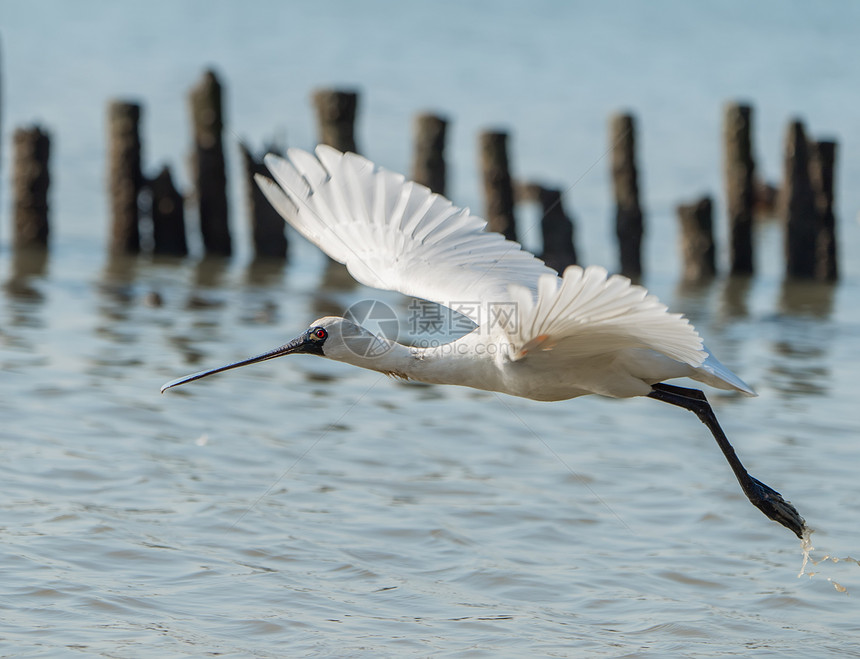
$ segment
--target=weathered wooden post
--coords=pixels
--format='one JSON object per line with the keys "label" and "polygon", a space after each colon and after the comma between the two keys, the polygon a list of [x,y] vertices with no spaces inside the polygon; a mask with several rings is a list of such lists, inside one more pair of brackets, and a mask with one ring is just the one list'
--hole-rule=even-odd
{"label": "weathered wooden post", "polygon": [[716,252],[713,234],[713,224],[712,201],[710,197],[706,196],[695,202],[677,206],[677,212],[681,230],[680,236],[683,261],[683,279],[688,282],[700,282],[712,278],[716,275]]}
{"label": "weathered wooden post", "polygon": [[138,200],[143,186],[143,178],[141,168],[141,142],[139,128],[141,109],[140,104],[118,101],[114,101],[109,104],[108,113],[108,183],[110,199],[111,217],[110,251],[114,254],[136,254],[140,251],[139,214]]}
{"label": "weathered wooden post", "polygon": [[255,257],[262,257],[272,259],[285,259],[287,255],[287,241],[285,233],[285,222],[264,196],[254,179],[254,174],[261,174],[267,177],[271,177],[270,173],[261,160],[256,159],[244,143],[239,144],[245,174],[247,211],[252,230]]}
{"label": "weathered wooden post", "polygon": [[748,105],[733,103],[725,106],[723,128],[725,189],[729,228],[729,247],[730,271],[732,275],[751,275],[754,270],[753,239],[753,216],[755,200],[755,169],[751,134],[752,108]]}
{"label": "weathered wooden post", "polygon": [[556,188],[546,188],[535,182],[515,185],[515,198],[517,202],[526,201],[541,203],[541,225],[543,241],[543,251],[540,257],[546,264],[561,273],[567,266],[577,264],[577,251],[575,247],[573,222],[565,212],[562,201],[562,191]]}
{"label": "weathered wooden post", "polygon": [[780,192],[777,186],[771,182],[762,179],[756,176],[753,185],[753,219],[771,219],[778,215],[779,211],[778,207]]}
{"label": "weathered wooden post", "polygon": [[509,161],[507,147],[508,134],[500,131],[484,131],[479,136],[481,166],[485,203],[485,218],[488,223],[488,230],[500,232],[509,240],[516,241],[516,228],[514,210],[513,186],[509,169]]}
{"label": "weathered wooden post", "polygon": [[819,230],[818,215],[810,179],[808,143],[802,122],[796,120],[789,123],[785,145],[784,180],[782,189],[783,201],[783,210],[786,223],[785,251],[786,257],[786,273],[789,277],[800,278],[814,278],[816,273],[816,248]]}
{"label": "weathered wooden post", "polygon": [[635,156],[635,120],[631,114],[622,113],[611,116],[610,125],[611,167],[616,208],[616,232],[619,243],[620,265],[621,274],[636,280],[642,276],[641,247],[644,230],[644,221],[639,198],[638,175]]}
{"label": "weathered wooden post", "polygon": [[834,281],[838,278],[837,251],[835,228],[834,199],[834,175],[836,152],[836,141],[819,141],[810,143],[810,177],[815,197],[819,221],[816,260],[816,277],[823,281]]}
{"label": "weathered wooden post", "polygon": [[184,214],[184,198],[177,190],[172,180],[170,169],[166,164],[157,176],[150,183],[152,201],[153,253],[157,255],[182,257],[188,255]]}
{"label": "weathered wooden post", "polygon": [[48,196],[50,181],[49,163],[50,151],[50,136],[38,126],[16,130],[13,137],[14,148],[12,185],[14,234],[13,243],[16,250],[43,250],[47,248],[49,235]]}
{"label": "weathered wooden post", "polygon": [[446,166],[444,154],[447,120],[437,115],[425,113],[416,116],[414,122],[414,147],[412,173],[412,180],[426,186],[440,195],[445,195],[446,175]]}
{"label": "weathered wooden post", "polygon": [[317,114],[319,142],[333,147],[343,152],[358,152],[355,140],[355,124],[358,102],[358,92],[329,89],[321,89],[314,92],[313,101]]}
{"label": "weathered wooden post", "polygon": [[569,266],[577,264],[577,253],[574,240],[574,228],[572,219],[568,217],[563,207],[561,190],[556,188],[547,188],[541,187],[539,191],[539,199],[542,209],[542,217],[541,224],[544,248],[541,257],[544,262],[561,273]]}
{"label": "weathered wooden post", "polygon": [[[313,103],[316,110],[319,140],[320,144],[325,144],[341,151],[358,153],[355,137],[355,123],[358,105],[358,92],[330,89],[318,89],[313,94]],[[338,288],[352,287],[354,282],[345,267],[332,259],[328,259],[325,277],[326,284]]]}
{"label": "weathered wooden post", "polygon": [[232,252],[232,243],[229,230],[226,171],[222,132],[224,126],[222,96],[224,90],[213,70],[208,70],[195,88],[190,92],[190,104],[194,135],[194,149],[192,157],[192,166],[199,211],[199,222],[205,250],[208,255],[230,256]]}

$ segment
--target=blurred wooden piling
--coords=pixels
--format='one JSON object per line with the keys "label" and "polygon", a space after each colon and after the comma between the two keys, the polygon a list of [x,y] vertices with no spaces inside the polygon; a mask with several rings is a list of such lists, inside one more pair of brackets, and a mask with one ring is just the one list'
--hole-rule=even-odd
{"label": "blurred wooden piling", "polygon": [[488,223],[488,230],[499,232],[509,240],[516,241],[516,228],[514,210],[513,186],[509,168],[509,160],[507,147],[508,133],[496,131],[485,131],[479,135],[480,155],[480,165],[482,173],[485,204],[485,218]]}
{"label": "blurred wooden piling", "polygon": [[708,195],[693,203],[680,205],[676,208],[680,227],[681,250],[683,258],[683,280],[689,282],[701,282],[713,278],[716,274],[716,251],[713,233],[713,209],[712,200]]}
{"label": "blurred wooden piling", "polygon": [[426,186],[436,193],[445,196],[446,180],[446,166],[444,154],[447,124],[447,120],[437,115],[425,113],[416,116],[414,122],[414,144],[412,174],[412,180]]}
{"label": "blurred wooden piling", "polygon": [[[358,153],[355,137],[355,124],[358,106],[358,93],[353,91],[330,89],[318,89],[313,93],[312,100],[316,111],[319,143],[328,145],[342,152],[351,152]],[[344,266],[328,258],[326,270],[326,280],[337,287],[346,289],[354,286],[354,281]]]}
{"label": "blurred wooden piling", "polygon": [[313,93],[313,102],[317,115],[319,143],[331,146],[343,152],[358,152],[355,139],[355,124],[358,102],[358,92],[330,89],[319,89]]}
{"label": "blurred wooden piling", "polygon": [[515,198],[517,202],[525,201],[538,202],[541,208],[541,225],[543,241],[543,251],[540,257],[546,264],[561,273],[570,265],[576,265],[578,261],[577,252],[575,245],[573,220],[566,214],[563,206],[561,189],[555,188],[546,188],[537,183],[515,184]]}
{"label": "blurred wooden piling", "polygon": [[48,194],[50,182],[49,162],[50,154],[50,135],[37,126],[15,130],[13,138],[13,167],[12,182],[14,234],[13,243],[16,250],[44,250],[48,247],[49,227],[49,219]]}
{"label": "blurred wooden piling", "polygon": [[111,230],[109,246],[110,252],[114,254],[137,254],[140,250],[140,240],[139,225],[140,215],[138,202],[143,185],[143,177],[141,167],[141,143],[139,127],[141,115],[141,106],[136,103],[113,101],[108,106],[108,185],[110,198],[111,220]]}
{"label": "blurred wooden piling", "polygon": [[560,189],[541,187],[538,195],[542,210],[542,217],[541,224],[544,248],[541,257],[544,262],[561,273],[570,265],[576,265],[578,261],[574,238],[574,228],[572,219],[566,214],[562,201],[562,193]]}
{"label": "blurred wooden piling", "polygon": [[611,116],[610,124],[611,168],[616,209],[616,232],[619,243],[620,273],[637,281],[642,276],[641,246],[644,230],[644,221],[639,198],[639,187],[635,153],[636,138],[634,117],[629,114],[622,113]]}
{"label": "blurred wooden piling", "polygon": [[729,249],[730,269],[731,275],[751,275],[754,270],[753,237],[753,218],[756,199],[755,172],[752,143],[752,106],[734,103],[725,106],[723,126],[724,172],[726,201],[729,229]]}
{"label": "blurred wooden piling", "polygon": [[816,248],[819,231],[819,220],[809,172],[809,150],[803,123],[796,120],[789,124],[786,136],[784,159],[784,179],[782,188],[783,214],[786,225],[785,241],[786,275],[795,278],[813,278],[816,274]]}
{"label": "blurred wooden piling", "polygon": [[809,170],[818,215],[819,227],[816,249],[816,278],[823,281],[834,281],[838,278],[837,251],[835,228],[834,199],[834,176],[836,153],[836,141],[819,141],[810,143],[810,155]]}
{"label": "blurred wooden piling", "polygon": [[200,81],[192,90],[189,97],[194,137],[194,148],[192,156],[192,167],[199,212],[200,230],[207,255],[228,256],[232,254],[232,243],[229,230],[226,171],[223,143],[223,88],[213,70],[207,70]]}
{"label": "blurred wooden piling", "polygon": [[170,169],[165,165],[157,176],[149,184],[152,199],[151,204],[153,239],[153,254],[158,255],[183,257],[188,254],[186,235],[184,211],[184,198],[177,190],[172,180]]}
{"label": "blurred wooden piling", "polygon": [[[255,158],[248,147],[241,142],[239,146],[242,159],[246,189],[246,196],[247,214],[251,224],[255,257],[271,259],[285,259],[287,255],[287,241],[285,233],[285,222],[268,201],[254,179],[254,174],[262,174],[270,179],[271,175],[261,159]],[[266,152],[275,150],[270,148]]]}

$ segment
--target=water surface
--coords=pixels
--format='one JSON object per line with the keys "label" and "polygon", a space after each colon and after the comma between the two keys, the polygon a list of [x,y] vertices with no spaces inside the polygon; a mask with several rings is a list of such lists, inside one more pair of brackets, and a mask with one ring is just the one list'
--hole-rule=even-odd
{"label": "water surface", "polygon": [[[746,95],[760,108],[759,145],[764,171],[777,176],[783,121],[795,111],[844,140],[839,182],[858,180],[857,89],[846,37],[857,21],[855,5],[768,3],[707,9],[672,3],[622,4],[599,10],[574,3],[409,6],[378,3],[140,5],[2,2],[4,147],[12,125],[38,118],[55,130],[52,250],[43,263],[13,256],[5,229],[0,237],[0,530],[2,654],[12,656],[490,656],[860,656],[860,568],[849,562],[821,562],[800,580],[801,544],[747,503],[711,437],[691,414],[648,400],[615,401],[593,398],[546,405],[467,389],[409,385],[309,356],[285,359],[217,376],[160,396],[157,388],[171,378],[278,346],[316,318],[370,296],[368,289],[328,285],[319,252],[294,237],[286,268],[251,267],[237,181],[232,199],[239,255],[229,263],[106,259],[102,117],[108,97],[132,94],[146,102],[147,161],[171,158],[180,172],[188,140],[183,96],[206,63],[219,65],[229,86],[230,130],[259,141],[279,125],[299,147],[313,144],[309,89],[335,81],[361,85],[367,91],[360,134],[365,152],[395,169],[408,170],[410,117],[428,105],[452,113],[452,197],[479,208],[473,137],[478,127],[498,122],[515,127],[514,163],[520,173],[576,186],[568,193],[587,261],[614,267],[604,143],[606,113],[627,104],[642,114],[643,185],[650,225],[646,283],[674,309],[688,314],[717,355],[760,392],[755,400],[713,391],[715,409],[749,471],[789,497],[815,529],[813,559],[860,555],[856,372],[860,362],[860,323],[855,185],[838,188],[845,275],[837,286],[784,284],[777,225],[758,229],[760,272],[756,278],[691,288],[677,282],[673,204],[706,188],[718,192],[720,103]],[[383,297],[405,314],[407,301]],[[525,214],[525,242],[536,242]]]}

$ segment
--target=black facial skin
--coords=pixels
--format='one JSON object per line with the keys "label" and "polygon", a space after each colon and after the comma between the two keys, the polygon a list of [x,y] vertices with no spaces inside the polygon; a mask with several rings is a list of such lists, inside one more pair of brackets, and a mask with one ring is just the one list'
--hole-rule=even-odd
{"label": "black facial skin", "polygon": [[303,343],[301,349],[297,351],[309,354],[314,354],[320,356],[324,356],[323,350],[323,346],[328,336],[327,331],[321,327],[315,327],[308,330],[305,341]]}

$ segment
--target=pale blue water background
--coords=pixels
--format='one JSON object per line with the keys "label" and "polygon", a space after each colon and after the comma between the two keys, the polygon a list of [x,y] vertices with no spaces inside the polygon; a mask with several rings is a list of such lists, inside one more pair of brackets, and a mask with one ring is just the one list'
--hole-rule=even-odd
{"label": "pale blue water background", "polygon": [[[609,656],[860,656],[860,568],[848,562],[819,564],[816,577],[799,579],[799,542],[748,505],[704,427],[684,412],[646,400],[616,402],[593,398],[557,404],[540,404],[454,388],[409,386],[318,359],[296,358],[231,373],[161,397],[157,387],[177,375],[277,346],[316,317],[368,296],[370,291],[321,289],[323,259],[295,238],[288,267],[264,277],[250,268],[238,176],[231,183],[237,256],[219,272],[195,265],[107,265],[104,116],[108,99],[127,96],[144,102],[145,160],[151,169],[169,159],[181,184],[189,139],[185,94],[207,64],[216,66],[226,83],[231,172],[237,172],[235,140],[286,133],[289,144],[310,148],[316,134],[308,96],[319,85],[356,85],[363,91],[358,137],[362,152],[392,169],[409,171],[411,115],[430,107],[450,115],[450,197],[480,210],[475,133],[486,125],[511,128],[514,174],[571,187],[566,198],[586,261],[614,267],[606,159],[607,114],[628,106],[639,116],[642,184],[649,225],[645,283],[675,309],[688,313],[719,357],[759,390],[759,399],[711,396],[723,424],[751,472],[789,496],[816,530],[814,557],[860,555],[860,423],[855,376],[860,360],[858,235],[860,124],[856,53],[860,11],[854,3],[555,3],[77,3],[0,1],[3,155],[0,194],[0,360],[0,655],[5,656]],[[722,103],[736,97],[754,102],[758,159],[767,178],[778,179],[785,121],[800,114],[813,135],[839,138],[838,206],[844,277],[836,287],[782,285],[779,227],[759,228],[761,272],[746,289],[722,280],[699,292],[678,287],[674,205],[706,191],[721,192],[719,137]],[[37,119],[54,133],[51,257],[42,276],[16,274],[9,245],[9,153],[12,128]],[[522,212],[524,242],[535,245],[534,214]],[[147,306],[152,291],[163,296],[163,307]]]}

